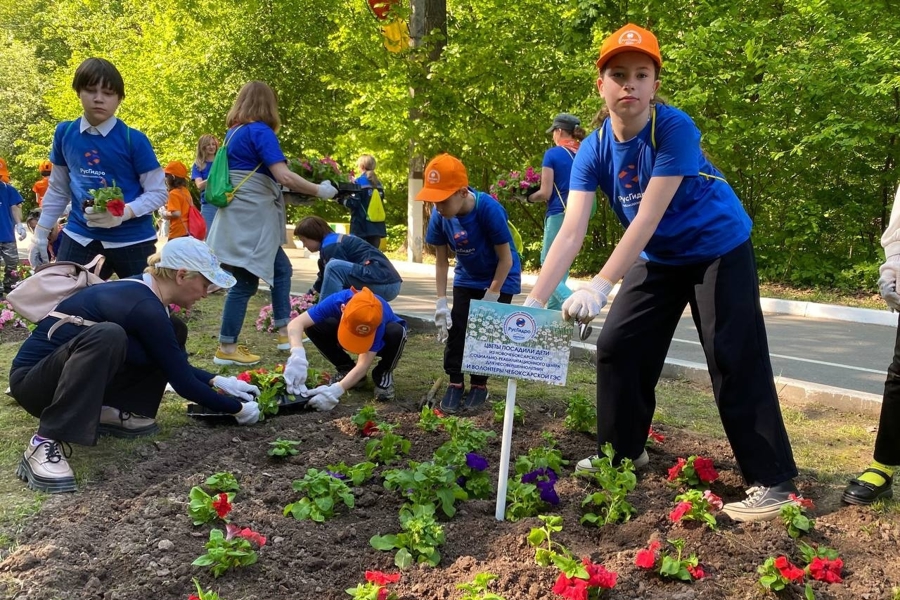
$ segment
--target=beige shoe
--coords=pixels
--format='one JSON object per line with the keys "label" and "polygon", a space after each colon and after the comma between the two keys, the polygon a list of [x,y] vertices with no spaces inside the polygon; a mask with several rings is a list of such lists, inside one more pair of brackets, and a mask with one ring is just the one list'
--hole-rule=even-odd
{"label": "beige shoe", "polygon": [[103,406],[101,410],[98,431],[100,435],[106,435],[121,438],[132,438],[153,435],[159,431],[159,427],[154,419],[119,410],[109,406]]}
{"label": "beige shoe", "polygon": [[61,443],[53,440],[45,440],[36,445],[29,443],[17,469],[16,473],[19,478],[27,482],[29,489],[50,493],[76,492],[74,474],[67,461],[67,457],[71,455],[71,447],[63,442],[68,448],[68,452],[61,452]]}
{"label": "beige shoe", "polygon": [[238,345],[234,352],[226,354],[220,347],[217,351],[214,357],[214,363],[218,365],[224,365],[251,366],[256,364],[261,360],[261,356],[250,353],[248,348],[243,345]]}

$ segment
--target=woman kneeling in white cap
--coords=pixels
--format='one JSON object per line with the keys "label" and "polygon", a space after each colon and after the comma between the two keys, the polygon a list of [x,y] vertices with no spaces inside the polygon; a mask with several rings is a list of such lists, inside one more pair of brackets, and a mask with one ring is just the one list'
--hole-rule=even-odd
{"label": "woman kneeling in white cap", "polygon": [[258,421],[257,388],[231,377],[217,376],[189,365],[185,349],[187,326],[167,311],[171,303],[187,309],[206,295],[211,283],[228,289],[236,280],[222,269],[208,245],[189,237],[173,240],[148,259],[148,266],[141,276],[89,286],[62,301],[53,312],[80,318],[71,323],[54,316],[44,317],[13,359],[10,375],[11,394],[26,411],[41,420],[36,434],[32,437],[16,472],[32,489],[53,493],[75,491],[75,477],[66,459],[72,453],[68,443],[95,446],[100,434],[134,438],[159,431],[154,419],[168,381],[180,396],[215,410],[234,414],[240,425]]}

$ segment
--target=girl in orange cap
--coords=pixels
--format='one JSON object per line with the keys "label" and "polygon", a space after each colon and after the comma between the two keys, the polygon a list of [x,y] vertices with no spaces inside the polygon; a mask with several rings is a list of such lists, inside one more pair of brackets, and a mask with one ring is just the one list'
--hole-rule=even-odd
{"label": "girl in orange cap", "polygon": [[[701,151],[699,130],[687,114],[656,100],[662,59],[657,39],[651,32],[630,23],[606,38],[600,49],[597,86],[608,112],[598,129],[583,141],[572,166],[567,212],[526,305],[544,306],[582,246],[597,189],[603,191],[626,231],[601,270],[587,286],[573,293],[562,305],[563,317],[585,323],[599,315],[616,281],[623,280],[597,341],[597,392],[598,446],[611,442],[619,458],[631,458],[638,468],[649,462],[644,447],[656,404],[654,390],[676,327],[685,307],[689,305],[706,355],[720,416],[740,470],[750,486],[746,500],[725,504],[724,513],[741,522],[775,518],[796,490],[791,479],[798,474],[778,403],[760,303],[754,254],[750,239],[751,221],[724,176]],[[578,462],[578,470],[595,470],[591,457]]]}
{"label": "girl in orange cap", "polygon": [[168,240],[188,236],[188,216],[192,200],[190,193],[187,188],[187,167],[179,161],[170,161],[164,169],[166,186],[169,191],[167,206],[160,210],[161,216],[169,222]]}

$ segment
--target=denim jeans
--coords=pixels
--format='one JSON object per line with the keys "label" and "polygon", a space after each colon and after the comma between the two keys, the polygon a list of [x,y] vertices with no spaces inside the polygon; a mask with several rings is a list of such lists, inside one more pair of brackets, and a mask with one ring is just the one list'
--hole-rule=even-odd
{"label": "denim jeans", "polygon": [[369,288],[376,295],[389,302],[398,296],[401,286],[401,282],[389,283],[381,283],[362,280],[352,275],[352,271],[356,267],[356,263],[332,258],[325,266],[320,294],[320,301],[341,290],[348,289],[352,286],[359,290],[364,286]]}
{"label": "denim jeans", "polygon": [[[232,274],[236,280],[236,285],[229,289],[225,302],[220,330],[219,342],[226,344],[236,343],[243,325],[249,300],[257,291],[260,278],[241,267],[232,267]],[[271,289],[271,299],[273,307],[273,325],[277,328],[284,327],[290,320],[290,292],[293,269],[290,260],[280,246],[275,256],[274,271],[274,279]]]}
{"label": "denim jeans", "polygon": [[201,214],[205,222],[207,230],[207,234],[211,230],[212,224],[218,210],[217,206],[207,203],[203,203],[201,206]]}

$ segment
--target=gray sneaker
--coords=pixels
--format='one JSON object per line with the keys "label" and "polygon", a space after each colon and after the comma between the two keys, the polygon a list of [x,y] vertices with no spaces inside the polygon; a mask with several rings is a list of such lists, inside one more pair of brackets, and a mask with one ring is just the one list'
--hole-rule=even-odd
{"label": "gray sneaker", "polygon": [[395,392],[393,382],[383,388],[375,385],[375,401],[393,401],[395,398]]}
{"label": "gray sneaker", "polygon": [[738,502],[726,503],[721,510],[734,520],[744,522],[776,519],[780,513],[782,507],[792,502],[789,496],[798,492],[792,481],[788,480],[777,485],[768,487],[759,485],[748,488],[747,493],[747,499]]}
{"label": "gray sneaker", "polygon": [[[599,471],[593,465],[593,461],[600,459],[599,455],[593,455],[581,460],[576,465],[575,472],[587,472],[591,473]],[[637,458],[633,459],[633,462],[635,470],[641,469],[649,464],[649,457],[645,449]]]}
{"label": "gray sneaker", "polygon": [[16,475],[26,483],[30,489],[50,493],[60,493],[76,491],[74,474],[67,461],[67,457],[71,455],[71,448],[66,444],[68,451],[61,452],[60,443],[53,440],[45,440],[36,445],[29,444],[17,468]]}

